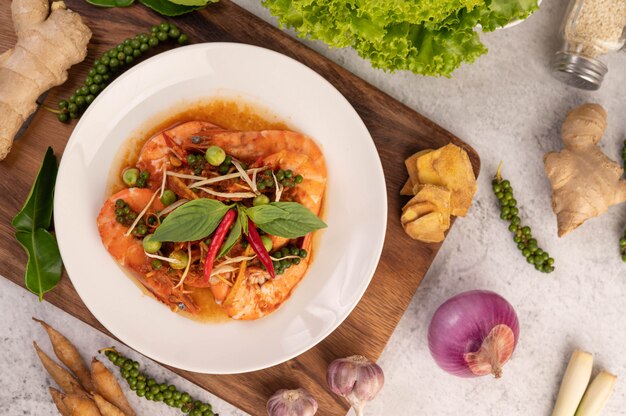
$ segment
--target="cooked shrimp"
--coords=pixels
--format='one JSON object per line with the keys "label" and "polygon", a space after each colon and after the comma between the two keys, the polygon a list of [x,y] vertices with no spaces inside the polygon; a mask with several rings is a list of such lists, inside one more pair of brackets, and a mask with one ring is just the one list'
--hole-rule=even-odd
{"label": "cooked shrimp", "polygon": [[[223,308],[232,319],[247,320],[252,320],[260,318],[272,312],[288,299],[294,289],[306,273],[309,262],[309,257],[301,260],[298,265],[293,265],[283,274],[272,279],[267,271],[263,268],[254,266],[248,267],[238,281],[231,287],[225,284],[222,280],[216,279],[217,281],[212,287],[213,294],[217,302],[222,304]],[[311,245],[311,235],[304,240],[303,248],[309,252]]]}
{"label": "cooked shrimp", "polygon": [[[140,169],[150,171],[151,177],[160,178],[163,167],[169,165],[171,156],[175,156],[179,158],[184,158],[184,154],[177,154],[183,152],[182,146],[187,143],[192,143],[192,139],[196,136],[203,136],[206,132],[217,131],[224,131],[222,128],[211,123],[200,121],[190,121],[172,127],[155,135],[145,143],[140,152],[137,165]],[[171,138],[174,143],[168,143],[166,136]]]}
{"label": "cooked shrimp", "polygon": [[179,136],[184,139],[181,145],[183,149],[204,149],[214,145],[221,147],[229,154],[243,160],[259,160],[263,166],[270,166],[282,169],[289,169],[303,176],[304,181],[295,188],[294,200],[302,204],[318,216],[326,184],[327,174],[325,160],[321,151],[315,142],[310,138],[302,134],[290,131],[274,130],[251,132],[225,131],[217,129],[206,129],[192,141],[191,136]]}
{"label": "cooked shrimp", "polygon": [[[286,170],[291,170],[303,176],[303,181],[291,191],[291,199],[302,204],[315,214],[319,215],[326,184],[327,175],[324,157],[315,142],[306,136],[295,132],[274,130],[255,132],[205,132],[200,140],[196,139],[194,143],[189,140],[182,144],[183,149],[200,149],[215,145],[220,146],[229,154],[241,159],[250,160],[259,160],[261,165]],[[272,280],[266,270],[254,266],[247,268],[244,273],[245,281],[238,281],[230,287],[225,280],[214,277],[210,278],[211,288],[215,298],[233,319],[257,319],[273,311],[287,299],[306,272],[309,260],[303,258],[299,265],[293,265],[283,274]],[[289,240],[281,237],[271,236],[274,250],[281,247]],[[309,251],[311,243],[311,236],[306,236],[302,248]]]}
{"label": "cooked shrimp", "polygon": [[[197,152],[214,145],[221,147],[228,155],[256,166],[267,166],[276,169],[289,170],[302,176],[303,181],[283,193],[283,200],[299,202],[315,214],[319,215],[326,184],[327,172],[324,158],[317,144],[307,136],[289,131],[274,130],[250,132],[229,131],[208,122],[192,121],[174,126],[154,136],[143,146],[137,164],[138,168],[149,171],[154,190],[161,182],[164,169],[176,171],[176,158],[184,165],[189,152]],[[210,278],[207,283],[204,279],[204,265],[201,261],[191,263],[183,286],[190,288],[210,287],[215,299],[232,318],[247,320],[257,319],[274,311],[289,297],[306,272],[310,259],[304,257],[298,265],[293,265],[273,280],[267,271],[258,265],[258,260],[253,260],[239,272],[231,270]],[[188,311],[196,305],[186,306],[192,300],[181,292],[164,272],[150,272],[149,263],[138,240],[128,237],[137,247],[124,246],[118,250],[115,246],[124,243],[115,241],[112,248],[107,247],[122,265],[126,265],[148,279],[158,276],[160,280],[142,284],[156,292],[158,298],[170,305],[175,302],[170,301],[172,295],[185,296],[185,304]],[[178,177],[167,177],[168,188],[187,199],[194,199],[198,196]],[[234,182],[224,184],[221,190],[232,193],[247,190],[247,185]],[[274,251],[287,244],[289,239],[271,236]],[[311,235],[305,237],[300,248],[311,251]],[[139,211],[148,203],[153,191],[143,190],[147,196],[142,207],[132,208]],[[115,223],[124,234],[125,227]],[[119,196],[115,195],[109,200],[114,202]],[[242,250],[239,246],[236,250],[240,254]]]}
{"label": "cooked shrimp", "polygon": [[[132,270],[139,281],[145,287],[159,300],[170,307],[184,309],[192,314],[199,310],[191,298],[180,290],[175,288],[173,283],[165,271],[152,271],[150,265],[151,259],[145,255],[142,245],[142,241],[131,235],[124,235],[129,228],[116,221],[115,206],[117,199],[123,199],[133,211],[140,212],[148,205],[153,195],[153,190],[138,188],[129,188],[112,195],[104,204],[97,219],[98,229],[104,246],[119,264]],[[163,204],[156,198],[150,207],[149,212],[163,209]]]}

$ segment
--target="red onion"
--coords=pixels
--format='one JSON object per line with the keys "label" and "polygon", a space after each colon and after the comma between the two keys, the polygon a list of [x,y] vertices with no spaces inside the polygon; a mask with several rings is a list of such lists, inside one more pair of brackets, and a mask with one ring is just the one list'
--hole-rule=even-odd
{"label": "red onion", "polygon": [[430,324],[428,337],[431,354],[440,367],[451,374],[461,377],[473,377],[492,374],[497,378],[501,377],[502,367],[510,358],[516,346],[519,334],[518,318],[512,306],[501,296],[493,292],[481,290],[475,290],[459,294],[448,300],[437,309]]}

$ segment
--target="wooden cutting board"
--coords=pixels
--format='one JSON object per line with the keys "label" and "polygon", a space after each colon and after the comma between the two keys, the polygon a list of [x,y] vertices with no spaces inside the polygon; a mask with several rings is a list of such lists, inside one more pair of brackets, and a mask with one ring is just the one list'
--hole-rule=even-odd
{"label": "wooden cutting board", "polygon": [[[349,72],[229,1],[223,1],[206,9],[174,20],[194,43],[218,41],[247,43],[273,49],[303,62],[331,82],[353,105],[364,121],[374,139],[385,173],[389,204],[388,225],[383,253],[374,278],[360,303],[342,325],[314,348],[294,359],[268,369],[242,375],[206,375],[171,369],[175,372],[253,415],[265,414],[265,401],[277,389],[301,386],[313,393],[320,405],[319,415],[344,415],[349,407],[342,399],[327,392],[325,377],[327,364],[333,359],[354,354],[362,354],[374,360],[378,359],[441,245],[416,243],[405,235],[399,222],[399,215],[406,198],[399,196],[399,191],[407,177],[403,162],[406,157],[418,150],[439,147],[452,142],[464,147],[469,153],[475,172],[479,173],[480,161],[475,151],[452,134]],[[51,145],[60,157],[74,124],[63,125],[50,113],[40,110],[7,159],[0,163],[0,251],[0,274],[22,287],[26,256],[14,239],[10,220],[21,207],[27,196],[47,146]],[[68,97],[81,83],[96,57],[124,39],[149,30],[150,26],[161,21],[161,17],[138,4],[126,9],[98,9],[81,0],[65,0],[69,7],[82,15],[94,33],[86,61],[71,70],[68,83],[51,91],[46,102],[53,107],[60,97]],[[64,276],[59,286],[44,297],[48,301],[107,334],[106,330],[89,312],[78,296],[68,278]],[[12,46],[15,41],[6,0],[0,7],[0,52]],[[255,354],[252,345],[249,354]]]}

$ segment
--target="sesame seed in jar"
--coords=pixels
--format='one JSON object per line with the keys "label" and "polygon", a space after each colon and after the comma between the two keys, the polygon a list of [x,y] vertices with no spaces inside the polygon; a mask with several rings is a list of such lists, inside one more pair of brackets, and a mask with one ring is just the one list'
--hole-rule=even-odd
{"label": "sesame seed in jar", "polygon": [[568,50],[591,58],[596,58],[609,52],[618,50],[623,46],[626,21],[626,0],[574,0],[564,25],[564,37],[568,44]]}

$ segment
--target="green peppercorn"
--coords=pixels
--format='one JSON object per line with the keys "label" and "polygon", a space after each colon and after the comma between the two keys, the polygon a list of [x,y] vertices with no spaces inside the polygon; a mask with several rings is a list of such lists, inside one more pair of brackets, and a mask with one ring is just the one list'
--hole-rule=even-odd
{"label": "green peppercorn", "polygon": [[160,199],[163,204],[163,205],[168,206],[175,202],[177,198],[176,194],[172,191],[168,189],[166,189]]}
{"label": "green peppercorn", "polygon": [[205,158],[208,163],[213,166],[220,166],[225,163],[227,157],[225,151],[221,147],[217,146],[210,146],[205,153]]}
{"label": "green peppercorn", "polygon": [[58,120],[61,122],[66,123],[69,119],[69,115],[66,113],[59,113],[57,116]]}
{"label": "green peppercorn", "polygon": [[263,245],[267,252],[270,252],[273,246],[273,243],[270,237],[266,235],[262,235],[260,238]]}
{"label": "green peppercorn", "polygon": [[124,184],[129,187],[132,187],[136,185],[139,178],[139,170],[135,168],[130,168],[123,171],[122,177]]}
{"label": "green peppercorn", "polygon": [[179,29],[176,27],[171,27],[169,31],[168,32],[169,37],[173,39],[177,39],[179,38],[181,34]]}
{"label": "green peppercorn", "polygon": [[182,34],[178,37],[177,41],[179,44],[184,45],[188,43],[188,36],[186,34]]}
{"label": "green peppercorn", "polygon": [[149,234],[144,237],[142,243],[144,250],[148,253],[153,254],[157,252],[161,249],[161,245],[162,245],[160,241],[154,241],[153,238],[153,234]]}
{"label": "green peppercorn", "polygon": [[187,265],[189,261],[189,258],[186,252],[182,250],[176,250],[169,255],[169,258],[175,260],[174,262],[170,263],[170,267],[174,269],[184,269]]}
{"label": "green peppercorn", "polygon": [[552,265],[554,261],[552,258],[552,264],[548,263],[550,258],[548,254],[538,247],[536,239],[532,238],[530,227],[522,225],[517,206],[517,201],[514,197],[511,185],[508,180],[502,180],[500,176],[500,169],[492,182],[492,188],[501,205],[500,217],[510,223],[508,227],[510,231],[514,234],[513,239],[521,253],[527,260],[529,264],[534,264],[537,270],[546,273],[553,271]]}
{"label": "green peppercorn", "polygon": [[253,200],[253,206],[266,205],[270,203],[270,201],[269,197],[263,194],[256,196]]}

